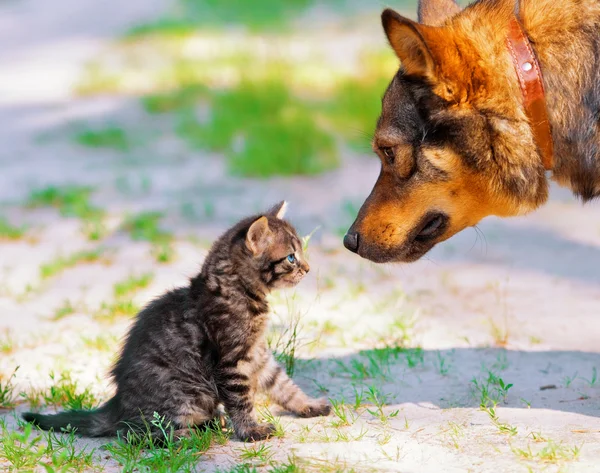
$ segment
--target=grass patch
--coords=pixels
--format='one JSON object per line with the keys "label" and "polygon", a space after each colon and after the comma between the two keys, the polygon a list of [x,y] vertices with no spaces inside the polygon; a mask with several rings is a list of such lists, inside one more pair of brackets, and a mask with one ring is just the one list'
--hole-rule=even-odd
{"label": "grass patch", "polygon": [[163,217],[162,213],[158,212],[143,212],[128,218],[124,223],[122,228],[130,234],[133,240],[140,241],[149,241],[152,245],[152,253],[157,262],[164,263],[171,261],[174,256],[174,250],[172,244],[174,238],[172,234],[161,229],[160,226],[160,221]]}
{"label": "grass patch", "polygon": [[85,410],[94,408],[98,405],[98,401],[88,386],[83,391],[78,387],[76,382],[72,378],[70,372],[64,372],[58,377],[53,373],[49,374],[53,384],[46,393],[43,394],[43,398],[46,404],[58,408],[70,410]]}
{"label": "grass patch", "polygon": [[49,186],[48,187],[31,192],[27,204],[30,207],[53,207],[58,209],[63,216],[84,218],[96,211],[90,203],[90,196],[93,188],[81,186],[67,186],[63,187]]}
{"label": "grass patch", "polygon": [[194,147],[224,152],[228,161],[230,170],[233,174],[254,177],[266,177],[274,175],[312,175],[335,168],[339,164],[334,138],[316,123],[313,109],[292,94],[283,81],[273,80],[264,82],[244,82],[234,89],[212,92],[210,101],[212,112],[206,123],[201,123],[193,110],[184,111],[177,132]]}
{"label": "grass patch", "polygon": [[57,321],[62,319],[74,313],[75,313],[75,308],[69,300],[65,300],[62,305],[57,308],[52,316],[52,320]]}
{"label": "grass patch", "polygon": [[346,79],[339,84],[332,99],[327,105],[327,110],[330,118],[345,140],[353,148],[362,152],[371,151],[371,142],[377,119],[381,111],[381,98],[389,83],[392,75],[383,76],[374,71],[372,74],[367,74],[363,77]]}
{"label": "grass patch", "polygon": [[31,471],[39,471],[42,466],[47,473],[79,472],[102,471],[103,468],[94,464],[95,450],[81,449],[76,448],[76,438],[73,432],[63,435],[52,432],[39,432],[30,424],[22,424],[22,431],[9,431],[4,420],[0,418],[0,464],[8,466],[8,471],[20,472]]}
{"label": "grass patch", "polygon": [[[338,167],[342,142],[366,152],[380,109],[380,99],[398,65],[393,52],[363,54],[356,71],[344,72],[322,60],[317,44],[309,59],[296,59],[284,53],[290,39],[284,39],[285,44],[264,44],[264,38],[250,35],[240,51],[232,52],[226,48],[218,53],[218,38],[212,38],[204,33],[198,35],[199,43],[215,41],[215,47],[208,47],[209,53],[193,47],[195,35],[177,39],[153,37],[146,40],[150,43],[131,41],[125,42],[117,52],[118,60],[108,59],[104,70],[101,65],[90,71],[81,90],[83,94],[104,91],[109,83],[111,90],[144,95],[142,105],[149,113],[174,113],[176,126],[175,132],[193,148],[224,153],[231,174],[260,178],[278,175],[315,175]],[[150,44],[161,65],[149,61],[144,53]],[[186,55],[181,52],[189,47],[194,51]],[[246,9],[258,9],[253,1]]]}
{"label": "grass patch", "polygon": [[14,391],[15,388],[13,382],[19,367],[16,367],[12,374],[5,379],[0,375],[0,408],[11,408],[15,406]]}
{"label": "grass patch", "polygon": [[[190,429],[189,437],[177,438],[172,427],[155,412],[154,418],[149,423],[147,432],[138,434],[128,432],[126,437],[120,437],[105,447],[108,452],[122,467],[125,472],[139,471],[160,472],[194,471],[200,456],[215,444],[224,444],[229,436],[229,432],[224,432],[216,422],[205,429]],[[150,428],[159,430],[166,440],[163,445],[158,445],[150,434]]]}
{"label": "grass patch", "polygon": [[132,299],[133,295],[140,290],[148,286],[151,282],[153,278],[153,273],[146,273],[139,276],[130,276],[126,279],[115,284],[113,288],[115,299],[109,303],[104,302],[99,309],[94,315],[94,318],[99,321],[111,323],[121,318],[129,318],[137,314],[142,309]]}
{"label": "grass patch", "polygon": [[254,464],[261,465],[266,465],[270,460],[273,456],[275,452],[272,451],[272,446],[267,445],[263,443],[259,445],[245,446],[240,450],[240,458],[245,461],[249,461]]}
{"label": "grass patch", "polygon": [[26,226],[17,226],[10,224],[6,218],[0,216],[0,241],[5,240],[18,240],[24,237],[26,230]]}
{"label": "grass patch", "polygon": [[67,217],[75,217],[83,220],[83,231],[90,240],[97,240],[103,237],[105,233],[103,221],[105,214],[103,210],[93,205],[90,201],[91,194],[93,190],[92,188],[83,186],[66,186],[62,187],[54,186],[48,186],[48,187],[34,191],[30,195],[26,204],[31,208],[48,207],[52,207],[58,209],[61,215]]}
{"label": "grass patch", "polygon": [[421,347],[413,348],[406,348],[398,346],[389,346],[387,347],[359,351],[357,356],[352,357],[350,361],[335,360],[335,365],[337,369],[332,375],[347,378],[354,382],[370,379],[376,379],[384,381],[392,381],[394,378],[392,371],[393,366],[405,360],[407,367],[411,369],[424,366],[424,353]]}
{"label": "grass patch", "polygon": [[132,146],[131,141],[124,129],[116,126],[108,126],[104,128],[90,129],[79,131],[75,136],[75,141],[82,146],[93,148],[107,148],[125,152],[129,150]]}
{"label": "grass patch", "polygon": [[187,108],[192,107],[201,100],[207,98],[208,90],[206,86],[199,84],[194,84],[187,86],[182,86],[181,88],[163,93],[152,94],[142,97],[141,101],[144,108],[148,113],[154,114],[171,112]]}
{"label": "grass patch", "polygon": [[10,329],[6,328],[0,336],[0,353],[7,355],[13,352],[16,347],[16,343],[12,335],[12,331]]}
{"label": "grass patch", "polygon": [[267,340],[269,348],[274,354],[277,361],[283,365],[289,377],[293,377],[297,367],[297,361],[296,352],[301,348],[300,341],[300,322],[303,315],[302,311],[298,302],[295,291],[291,296],[286,296],[285,300],[287,316],[282,317],[280,326],[273,330],[268,335]]}
{"label": "grass patch", "polygon": [[104,251],[101,247],[94,250],[86,250],[77,252],[67,256],[60,256],[49,262],[44,264],[40,268],[40,277],[44,280],[58,275],[66,270],[76,266],[76,265],[84,263],[94,263],[99,261]]}
{"label": "grass patch", "polygon": [[[242,25],[252,31],[261,31],[268,30],[282,31],[286,29],[290,21],[294,19],[306,9],[316,4],[316,0],[258,0],[251,2],[243,0],[179,0],[178,5],[178,14],[149,23],[136,26],[127,33],[129,37],[145,36],[150,34],[173,35],[185,35],[200,28],[204,29],[227,26],[234,24]],[[345,3],[341,0],[327,0],[326,4],[332,6],[341,6]]]}
{"label": "grass patch", "polygon": [[159,224],[163,216],[163,214],[159,212],[142,212],[127,219],[123,226],[124,230],[130,233],[133,240],[140,241],[146,241],[153,242],[163,238],[166,232],[162,231]]}
{"label": "grass patch", "polygon": [[505,382],[503,379],[490,370],[487,370],[487,378],[473,378],[471,381],[471,385],[474,398],[479,400],[480,407],[495,407],[500,402],[506,403],[509,391],[513,386],[513,384]]}
{"label": "grass patch", "polygon": [[581,446],[574,446],[566,445],[561,442],[557,442],[549,439],[546,444],[539,449],[533,450],[529,444],[526,449],[512,448],[513,453],[525,460],[546,463],[555,464],[560,462],[576,460],[579,456],[581,450]]}
{"label": "grass patch", "polygon": [[[224,90],[211,89],[207,91],[186,87],[158,98],[154,96],[146,104],[152,104],[151,110],[178,110],[179,120],[177,133],[193,147],[225,153],[231,174],[262,178],[277,175],[313,175],[334,169],[339,165],[339,136],[349,144],[362,150],[370,149],[370,141],[380,109],[380,98],[390,78],[374,71],[363,78],[344,79],[340,82],[337,89],[325,99],[296,94],[288,82],[275,73],[262,78],[244,79],[234,87]],[[199,117],[195,106],[200,100],[211,109],[206,117]]]}
{"label": "grass patch", "polygon": [[89,349],[105,352],[113,352],[115,347],[118,343],[119,339],[114,335],[101,334],[94,337],[82,337],[82,341],[84,346]]}
{"label": "grass patch", "polygon": [[129,318],[134,316],[142,309],[130,299],[125,300],[119,300],[109,303],[102,303],[101,308],[94,314],[93,318],[99,321],[111,323],[121,318]]}
{"label": "grass patch", "polygon": [[120,298],[132,295],[138,291],[147,287],[152,282],[154,275],[151,273],[146,273],[139,276],[130,276],[126,279],[114,285],[114,294],[116,298]]}
{"label": "grass patch", "polygon": [[28,389],[19,393],[20,398],[28,405],[30,410],[39,410],[43,404],[44,394],[44,390],[30,386]]}

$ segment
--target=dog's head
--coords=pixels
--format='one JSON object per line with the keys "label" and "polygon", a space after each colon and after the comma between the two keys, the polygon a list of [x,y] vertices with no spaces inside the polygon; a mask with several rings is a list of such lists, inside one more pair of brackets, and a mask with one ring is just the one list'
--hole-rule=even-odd
{"label": "dog's head", "polygon": [[[500,8],[492,14],[476,4],[457,15],[459,8],[452,0],[422,0],[419,6],[420,24],[412,21],[391,10],[384,10],[382,17],[384,30],[392,47],[401,61],[401,68],[391,82],[382,100],[382,110],[373,140],[373,149],[382,162],[378,180],[344,239],[347,248],[374,262],[415,261],[435,245],[489,215],[508,216],[522,214],[536,207],[546,198],[547,188],[543,166],[536,152],[532,135],[520,105],[520,90],[505,43],[506,31],[502,26],[503,18],[508,22],[511,10]],[[487,25],[486,15],[491,17]]]}

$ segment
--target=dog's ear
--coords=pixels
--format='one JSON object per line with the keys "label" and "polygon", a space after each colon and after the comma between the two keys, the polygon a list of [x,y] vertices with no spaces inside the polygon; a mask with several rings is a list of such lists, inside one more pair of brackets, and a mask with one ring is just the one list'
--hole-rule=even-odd
{"label": "dog's ear", "polygon": [[435,26],[441,25],[444,21],[460,12],[460,8],[454,0],[419,0],[418,9],[418,20],[420,24]]}
{"label": "dog's ear", "polygon": [[390,9],[385,9],[382,14],[382,24],[390,44],[398,56],[405,71],[409,75],[414,75],[423,77],[432,80],[435,75],[435,60],[427,43],[428,37],[433,36],[436,28],[419,24],[402,16],[395,11]]}

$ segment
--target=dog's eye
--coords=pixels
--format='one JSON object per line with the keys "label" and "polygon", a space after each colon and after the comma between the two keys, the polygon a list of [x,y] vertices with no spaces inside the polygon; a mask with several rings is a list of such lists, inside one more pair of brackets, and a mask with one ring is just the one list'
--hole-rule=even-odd
{"label": "dog's eye", "polygon": [[291,254],[287,256],[287,261],[292,264],[296,262],[296,258],[294,254]]}
{"label": "dog's eye", "polygon": [[381,151],[386,158],[387,161],[390,165],[394,163],[395,157],[394,149],[390,147],[383,147],[385,148],[381,148]]}

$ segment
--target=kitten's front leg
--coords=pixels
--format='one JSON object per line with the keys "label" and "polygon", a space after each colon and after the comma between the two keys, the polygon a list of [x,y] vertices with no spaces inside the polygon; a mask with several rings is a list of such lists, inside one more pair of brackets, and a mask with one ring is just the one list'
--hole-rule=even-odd
{"label": "kitten's front leg", "polygon": [[297,415],[303,417],[307,417],[326,416],[330,414],[331,407],[328,401],[324,398],[316,399],[308,396],[290,379],[279,364],[278,364],[270,353],[269,358],[259,377],[259,386],[262,390],[266,391],[274,402]]}
{"label": "kitten's front leg", "polygon": [[254,410],[254,399],[255,389],[251,379],[252,371],[252,363],[241,360],[224,362],[220,369],[220,373],[218,385],[219,395],[232,422],[236,435],[244,441],[257,441],[266,439],[274,433],[276,429],[274,425],[266,423],[262,424],[258,423]]}

